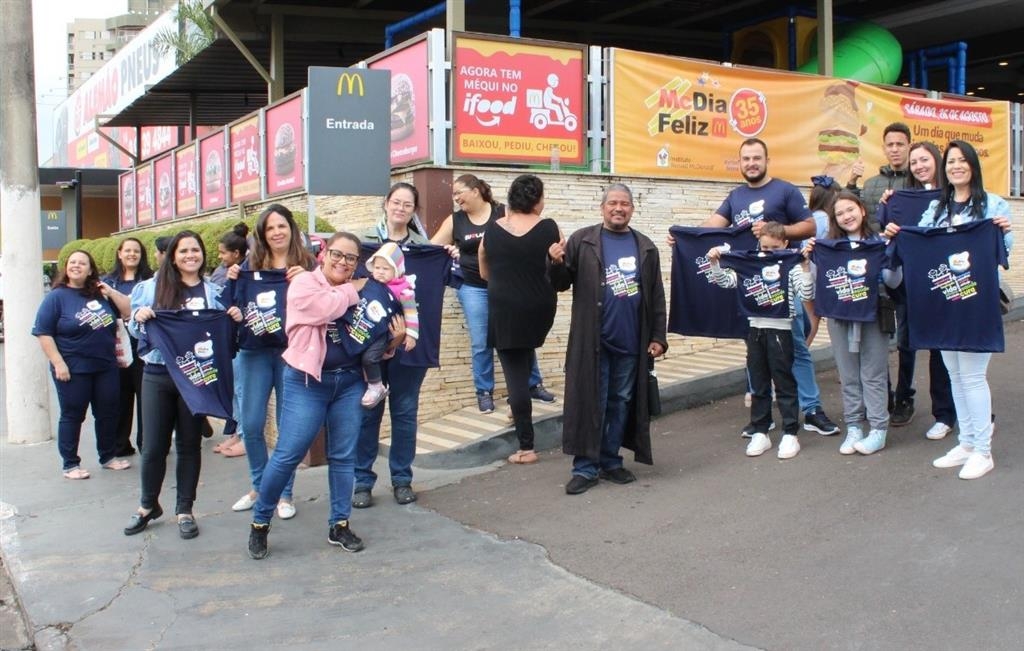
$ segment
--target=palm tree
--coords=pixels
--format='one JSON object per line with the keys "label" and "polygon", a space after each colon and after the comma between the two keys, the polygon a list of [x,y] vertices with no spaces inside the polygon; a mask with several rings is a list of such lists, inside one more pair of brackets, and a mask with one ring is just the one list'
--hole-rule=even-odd
{"label": "palm tree", "polygon": [[174,12],[178,25],[177,29],[169,28],[159,33],[155,40],[156,46],[164,53],[171,51],[176,52],[176,63],[179,67],[189,60],[216,40],[217,33],[216,25],[204,8],[202,0],[181,0]]}

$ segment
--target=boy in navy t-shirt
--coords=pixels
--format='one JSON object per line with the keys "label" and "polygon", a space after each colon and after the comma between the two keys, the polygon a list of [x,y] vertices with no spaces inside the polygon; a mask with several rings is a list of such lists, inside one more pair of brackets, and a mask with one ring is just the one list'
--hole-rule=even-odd
{"label": "boy in navy t-shirt", "polygon": [[759,456],[771,448],[771,440],[767,433],[771,425],[772,383],[783,422],[783,436],[776,456],[781,459],[789,459],[799,454],[800,446],[797,436],[799,425],[799,410],[796,381],[793,374],[793,345],[792,322],[795,315],[794,306],[797,300],[810,300],[813,287],[808,273],[798,265],[800,253],[785,250],[788,244],[782,224],[770,222],[763,225],[759,239],[761,251],[724,253],[717,247],[708,251],[712,280],[721,287],[738,289],[739,310],[749,318],[746,361],[752,396],[750,411],[754,433],[746,449],[747,456]]}

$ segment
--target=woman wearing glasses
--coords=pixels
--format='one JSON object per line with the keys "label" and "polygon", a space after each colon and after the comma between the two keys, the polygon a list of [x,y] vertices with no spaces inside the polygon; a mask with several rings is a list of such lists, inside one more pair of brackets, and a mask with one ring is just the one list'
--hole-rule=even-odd
{"label": "woman wearing glasses", "polygon": [[[330,500],[328,542],[350,552],[360,551],[365,545],[349,526],[353,488],[356,447],[361,420],[352,416],[364,410],[359,403],[366,388],[359,357],[346,342],[346,313],[358,307],[366,279],[352,279],[359,257],[359,238],[349,233],[335,233],[328,241],[322,265],[311,272],[298,274],[292,281],[287,298],[288,322],[287,326],[288,344],[283,356],[285,362],[282,425],[277,444],[264,470],[250,530],[248,553],[254,559],[264,559],[268,553],[267,538],[275,509],[296,468],[308,451],[322,425],[326,422],[326,451]],[[377,327],[390,327],[393,338],[389,344],[392,350],[403,342],[405,332],[401,319],[397,318],[388,323],[382,320]]]}
{"label": "woman wearing glasses", "polygon": [[[420,366],[399,347],[396,355],[382,364],[383,381],[388,387],[387,402],[391,419],[391,442],[389,452],[389,467],[394,498],[399,505],[415,502],[416,496],[412,488],[412,464],[415,456],[419,395],[427,370],[427,366]],[[391,187],[384,200],[384,215],[374,228],[363,236],[363,241],[369,243],[393,242],[402,247],[430,243],[416,214],[419,207],[419,193],[413,185],[399,181]],[[372,505],[372,490],[377,478],[373,465],[378,453],[380,429],[386,401],[381,401],[375,408],[363,410],[363,419],[356,456],[354,508],[366,508]]]}
{"label": "woman wearing glasses", "polygon": [[[316,262],[305,247],[298,227],[290,210],[281,204],[272,204],[265,208],[256,222],[254,246],[246,261],[230,266],[227,271],[228,284],[225,297],[230,303],[229,313],[240,314],[241,322],[238,334],[238,380],[241,384],[241,429],[250,471],[251,489],[233,504],[233,511],[244,511],[254,507],[269,456],[264,431],[271,389],[275,395],[277,428],[281,429],[285,363],[281,355],[288,343],[286,336],[286,299],[290,283],[299,275],[313,268]],[[286,520],[296,515],[292,495],[293,475],[284,487],[277,509],[278,516]]]}

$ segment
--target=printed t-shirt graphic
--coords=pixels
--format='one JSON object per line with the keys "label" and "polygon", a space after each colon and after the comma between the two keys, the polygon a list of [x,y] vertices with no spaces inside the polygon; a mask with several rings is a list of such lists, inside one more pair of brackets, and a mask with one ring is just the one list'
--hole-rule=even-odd
{"label": "printed t-shirt graphic", "polygon": [[166,369],[189,409],[195,415],[205,415],[230,419],[232,412],[233,383],[232,360],[236,325],[223,310],[158,310],[155,318],[146,321],[146,333],[149,344],[159,350],[165,362]]}
{"label": "printed t-shirt graphic", "polygon": [[676,334],[722,338],[745,338],[749,328],[747,320],[741,317],[736,309],[735,290],[722,288],[710,280],[711,266],[705,254],[713,247],[726,246],[731,250],[750,250],[756,248],[757,242],[749,226],[738,228],[710,228],[673,226],[669,230],[675,241],[672,256],[668,330]]}
{"label": "printed t-shirt graphic", "polygon": [[893,242],[893,265],[903,264],[904,284],[907,288],[909,340],[911,349],[931,349],[976,352],[1002,352],[1004,348],[1003,324],[999,309],[998,265],[1009,266],[1001,230],[990,220],[984,219],[952,227],[930,229],[903,227]]}
{"label": "printed t-shirt graphic", "polygon": [[811,257],[816,266],[815,289],[815,312],[820,316],[848,321],[871,322],[877,320],[877,308],[881,270],[887,262],[885,242],[880,239],[861,241],[844,239],[838,240],[821,239],[816,241]]}
{"label": "printed t-shirt graphic", "polygon": [[603,229],[601,243],[605,277],[605,288],[602,321],[602,344],[615,353],[635,356],[639,350],[639,311],[641,303],[639,269],[639,255],[635,236],[631,231],[616,233]]}
{"label": "printed t-shirt graphic", "polygon": [[117,313],[114,307],[105,299],[82,296],[76,288],[58,287],[45,296],[38,310],[32,331],[33,336],[43,335],[53,337],[71,373],[90,373],[105,370],[117,364],[114,355],[115,336],[114,323]]}
{"label": "printed t-shirt graphic", "polygon": [[917,226],[925,212],[939,201],[941,190],[896,190],[885,203],[879,204],[877,216],[883,229],[888,223],[895,223],[901,227],[906,226]]}
{"label": "printed t-shirt graphic", "polygon": [[785,225],[795,224],[812,216],[804,197],[796,186],[777,178],[773,178],[765,185],[755,188],[744,185],[734,188],[727,196],[716,212],[730,221],[731,225],[735,227],[747,226],[762,220],[779,222]]}
{"label": "printed t-shirt graphic", "polygon": [[788,299],[789,287],[789,272],[802,258],[801,253],[791,250],[779,251],[732,251],[723,254],[720,260],[720,266],[734,270],[737,276],[737,286],[735,290],[741,314],[747,317],[776,318],[790,318],[790,308]]}
{"label": "printed t-shirt graphic", "polygon": [[287,340],[285,329],[287,283],[285,270],[269,270],[253,271],[243,268],[236,281],[229,282],[230,299],[232,304],[239,307],[242,312],[243,318],[238,331],[238,347],[244,349],[277,348],[287,348]]}
{"label": "printed t-shirt graphic", "polygon": [[[419,338],[414,349],[407,353],[400,347],[395,355],[402,365],[431,368],[439,367],[439,358],[442,312],[445,287],[452,282],[452,259],[443,247],[435,245],[418,245],[414,244],[401,246],[405,257],[406,275],[416,275],[415,291],[420,321]],[[357,269],[365,270],[365,260],[379,248],[379,244],[363,242],[361,246],[360,262]]]}

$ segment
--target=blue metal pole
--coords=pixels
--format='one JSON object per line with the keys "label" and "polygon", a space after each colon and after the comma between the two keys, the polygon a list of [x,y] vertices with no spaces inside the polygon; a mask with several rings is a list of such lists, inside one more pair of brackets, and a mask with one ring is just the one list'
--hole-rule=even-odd
{"label": "blue metal pole", "polygon": [[509,32],[510,36],[517,38],[521,36],[521,0],[509,0]]}
{"label": "blue metal pole", "polygon": [[441,14],[444,14],[446,10],[446,2],[442,2],[410,17],[389,25],[385,27],[385,49],[391,48],[394,44],[394,39],[395,35],[407,29],[416,25],[427,21]]}
{"label": "blue metal pole", "polygon": [[966,72],[967,50],[967,44],[961,41],[957,43],[957,65],[958,79],[957,92],[960,94],[965,94],[966,90]]}

